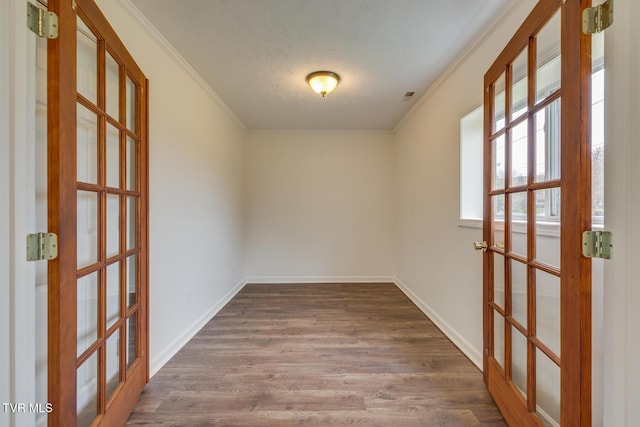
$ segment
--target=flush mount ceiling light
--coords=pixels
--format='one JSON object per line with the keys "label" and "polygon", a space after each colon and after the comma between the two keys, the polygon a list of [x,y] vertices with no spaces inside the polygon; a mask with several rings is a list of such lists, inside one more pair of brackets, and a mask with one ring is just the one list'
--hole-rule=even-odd
{"label": "flush mount ceiling light", "polygon": [[333,72],[329,71],[318,71],[312,73],[308,75],[306,79],[308,83],[312,89],[323,97],[334,90],[340,80],[339,75]]}

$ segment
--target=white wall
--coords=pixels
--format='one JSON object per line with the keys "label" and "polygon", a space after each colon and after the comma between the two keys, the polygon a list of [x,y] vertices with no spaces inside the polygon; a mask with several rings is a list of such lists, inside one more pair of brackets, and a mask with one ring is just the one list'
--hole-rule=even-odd
{"label": "white wall", "polygon": [[247,256],[246,273],[249,281],[330,281],[391,280],[394,271],[393,262],[392,180],[393,154],[392,135],[376,133],[310,133],[279,133],[251,134],[248,139],[246,169],[248,194],[247,207]]}
{"label": "white wall", "polygon": [[244,129],[228,110],[166,43],[159,41],[158,36],[126,1],[100,0],[99,6],[150,81],[150,142],[150,278],[150,358],[152,374],[164,364],[222,305],[241,286],[244,275],[243,245],[244,241],[243,226],[244,193],[243,174]]}
{"label": "white wall", "polygon": [[396,150],[395,181],[396,229],[396,272],[400,286],[409,294],[471,359],[478,366],[482,366],[482,255],[472,250],[472,241],[482,240],[482,229],[459,227],[459,143],[460,119],[483,103],[483,75],[532,8],[536,1],[518,1],[473,48],[419,103],[398,127],[395,137]]}

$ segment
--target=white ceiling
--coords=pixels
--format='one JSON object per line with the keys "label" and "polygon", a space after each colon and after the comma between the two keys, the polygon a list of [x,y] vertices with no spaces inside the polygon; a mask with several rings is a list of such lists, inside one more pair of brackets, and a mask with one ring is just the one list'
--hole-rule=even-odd
{"label": "white ceiling", "polygon": [[[510,0],[187,0],[131,0],[134,4],[180,53],[250,130],[391,130],[446,68]],[[318,70],[331,70],[341,75],[341,81],[336,90],[324,98],[311,91],[304,79],[308,74]],[[408,100],[403,96],[409,90],[416,94]]]}

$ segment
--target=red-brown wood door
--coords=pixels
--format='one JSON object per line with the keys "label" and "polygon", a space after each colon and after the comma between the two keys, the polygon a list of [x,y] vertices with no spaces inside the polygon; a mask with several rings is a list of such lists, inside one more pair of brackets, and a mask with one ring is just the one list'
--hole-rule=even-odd
{"label": "red-brown wood door", "polygon": [[484,239],[489,245],[484,257],[484,372],[485,383],[510,426],[591,426],[591,262],[581,255],[581,233],[591,227],[590,96],[591,61],[591,39],[581,33],[581,12],[592,0],[540,0],[485,75],[484,128]]}
{"label": "red-brown wood door", "polygon": [[53,411],[49,415],[49,426],[123,426],[148,378],[147,287],[148,244],[147,219],[148,169],[147,116],[148,82],[93,0],[48,0],[49,9],[59,15],[59,38],[48,41],[48,228],[59,235],[59,257],[49,263],[48,366],[48,392]]}

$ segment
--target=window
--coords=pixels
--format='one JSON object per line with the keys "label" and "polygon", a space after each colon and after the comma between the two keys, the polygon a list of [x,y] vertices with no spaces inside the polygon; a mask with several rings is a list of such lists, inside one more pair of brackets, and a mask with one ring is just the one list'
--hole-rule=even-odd
{"label": "window", "polygon": [[483,107],[481,106],[462,118],[460,122],[460,218],[461,222],[467,221],[471,224],[482,221],[483,213]]}
{"label": "window", "polygon": [[[460,225],[480,226],[483,215],[483,110],[482,106],[460,119]],[[600,55],[600,60],[594,61],[592,80],[592,201],[593,223],[602,225],[604,213],[604,64]],[[560,175],[560,135],[559,120],[561,109],[561,103],[557,101],[535,114],[536,130],[536,162],[535,181],[559,179]],[[512,134],[512,166],[514,179],[522,179],[522,184],[526,184],[527,161],[526,142],[527,126],[516,126]],[[535,203],[536,216],[543,221],[552,224],[560,220],[560,193],[557,188],[544,191],[537,191]],[[558,56],[542,67],[540,77],[557,75],[556,69],[560,68],[560,60]],[[514,217],[517,221],[519,214],[525,222],[526,206],[513,205]],[[504,158],[504,141],[502,137],[494,148],[497,152],[495,158]],[[550,93],[557,89],[557,83],[550,79],[552,83],[541,86],[540,92]],[[504,165],[497,165],[496,170],[503,173],[495,179],[504,179]],[[519,82],[513,87],[516,91]]]}

